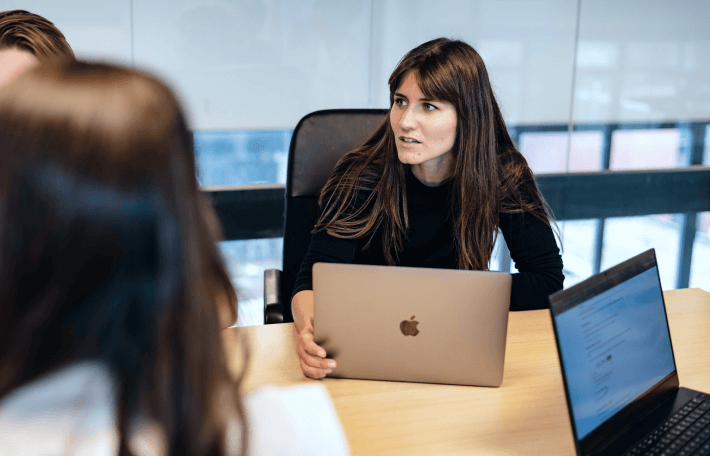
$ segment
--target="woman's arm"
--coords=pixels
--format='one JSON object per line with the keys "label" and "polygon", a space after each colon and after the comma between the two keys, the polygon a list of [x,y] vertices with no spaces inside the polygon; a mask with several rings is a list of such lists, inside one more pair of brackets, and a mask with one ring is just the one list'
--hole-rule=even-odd
{"label": "woman's arm", "polygon": [[302,290],[313,290],[312,281],[312,268],[314,264],[318,262],[331,263],[352,263],[354,259],[357,246],[357,240],[353,239],[346,239],[333,237],[323,232],[312,234],[308,250],[304,259],[301,264],[300,268],[295,281],[292,298]]}
{"label": "woman's arm", "polygon": [[500,227],[510,252],[511,258],[519,272],[513,275],[511,299],[511,311],[524,310],[543,309],[549,306],[547,298],[551,293],[562,289],[564,280],[562,259],[551,227],[530,213],[525,212],[520,214],[500,214]]}
{"label": "woman's arm", "polygon": [[312,289],[312,267],[316,262],[339,263],[349,263],[353,261],[357,245],[357,240],[337,238],[321,232],[312,235],[308,251],[297,276],[291,306],[296,329],[297,349],[301,368],[305,375],[312,378],[321,378],[330,373],[337,363],[333,360],[326,358],[327,354],[314,340],[314,297]]}

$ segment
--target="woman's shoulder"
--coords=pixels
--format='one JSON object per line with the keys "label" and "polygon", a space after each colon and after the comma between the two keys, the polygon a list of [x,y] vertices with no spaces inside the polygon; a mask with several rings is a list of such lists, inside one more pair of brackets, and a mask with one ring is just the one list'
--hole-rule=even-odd
{"label": "woman's shoulder", "polygon": [[313,454],[346,455],[350,454],[346,437],[327,390],[321,384],[290,387],[266,387],[244,397],[244,403],[249,430],[248,443],[250,456],[278,454],[283,455],[308,455]]}
{"label": "woman's shoulder", "polygon": [[116,455],[118,450],[118,439],[115,420],[116,410],[113,378],[103,363],[95,361],[87,361],[68,366],[24,385],[9,394],[0,403],[0,447],[5,454],[22,455],[58,455],[69,454]]}

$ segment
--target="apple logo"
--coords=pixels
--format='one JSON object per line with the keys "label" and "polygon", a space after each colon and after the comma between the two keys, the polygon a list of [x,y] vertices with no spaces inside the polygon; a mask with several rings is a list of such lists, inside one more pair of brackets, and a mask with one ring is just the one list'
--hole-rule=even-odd
{"label": "apple logo", "polygon": [[400,329],[402,333],[406,336],[408,335],[415,336],[421,332],[416,328],[419,322],[414,320],[415,316],[412,316],[410,320],[405,320],[400,323]]}

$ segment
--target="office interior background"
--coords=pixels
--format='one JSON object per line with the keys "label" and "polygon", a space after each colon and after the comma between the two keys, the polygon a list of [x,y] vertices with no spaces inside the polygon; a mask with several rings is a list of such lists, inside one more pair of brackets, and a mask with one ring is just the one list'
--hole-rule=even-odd
{"label": "office interior background", "polygon": [[[285,182],[288,149],[292,131],[302,116],[319,109],[388,108],[388,76],[405,52],[423,42],[441,36],[463,39],[475,47],[484,59],[511,134],[536,174],[634,170],[699,169],[710,164],[710,1],[701,0],[436,0],[1,0],[0,10],[25,9],[46,17],[62,31],[79,58],[108,60],[150,71],[166,80],[182,98],[195,137],[200,184],[209,190],[280,189]],[[628,217],[586,218],[559,221],[567,287],[648,248],[656,248],[663,288],[698,287],[710,291],[710,212],[689,212],[685,206],[676,211]],[[221,244],[239,294],[239,325],[258,324],[263,321],[263,270],[281,267],[282,238],[254,234],[255,239],[227,240]],[[506,257],[504,243],[500,241],[490,269],[516,269]],[[689,185],[679,173],[678,185]],[[705,198],[710,201],[710,188],[704,189]]]}

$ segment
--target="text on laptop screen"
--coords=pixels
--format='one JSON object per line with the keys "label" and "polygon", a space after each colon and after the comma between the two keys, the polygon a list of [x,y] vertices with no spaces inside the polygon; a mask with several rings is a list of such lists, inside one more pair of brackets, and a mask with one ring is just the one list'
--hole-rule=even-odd
{"label": "text on laptop screen", "polygon": [[675,370],[675,367],[657,270],[655,266],[559,314],[555,318],[560,347],[578,439],[582,439],[609,418]]}

